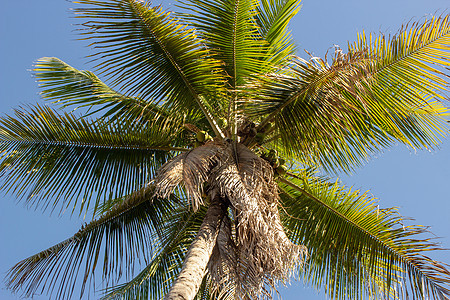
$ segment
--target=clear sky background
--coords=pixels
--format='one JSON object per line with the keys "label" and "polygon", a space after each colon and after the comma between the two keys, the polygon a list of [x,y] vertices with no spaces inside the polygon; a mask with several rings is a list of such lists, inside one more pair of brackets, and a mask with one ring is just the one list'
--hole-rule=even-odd
{"label": "clear sky background", "polygon": [[[92,69],[84,57],[90,53],[85,43],[80,42],[72,24],[77,22],[69,10],[73,4],[63,0],[0,0],[0,115],[11,114],[13,108],[29,103],[45,103],[39,98],[37,86],[29,71],[36,59],[46,56],[55,56],[79,69]],[[449,196],[450,174],[450,142],[448,138],[436,151],[429,152],[423,151],[416,152],[403,146],[391,148],[373,158],[365,167],[358,170],[353,175],[340,178],[348,185],[353,185],[363,190],[368,190],[379,199],[380,207],[398,206],[402,215],[415,218],[414,224],[430,225],[432,231],[440,240],[443,247],[450,248],[450,205]],[[322,56],[336,44],[346,50],[347,41],[355,41],[357,32],[362,31],[389,34],[395,34],[401,25],[411,20],[422,20],[436,13],[442,13],[450,7],[450,1],[446,0],[358,0],[304,0],[302,9],[291,24],[292,32],[299,47],[299,55],[305,57],[303,48],[317,56]],[[28,209],[11,196],[0,194],[0,277],[4,276],[9,267],[20,260],[63,240],[77,232],[83,222],[75,216],[50,214]],[[288,289],[281,289],[281,296],[286,300],[303,299],[318,300],[327,298],[324,294],[304,287],[302,282],[294,282]],[[19,299],[6,290],[2,281],[0,282],[0,300]],[[431,254],[433,258],[450,263],[450,251]],[[49,299],[44,294],[33,299]],[[171,4],[167,1],[162,1],[167,8]]]}

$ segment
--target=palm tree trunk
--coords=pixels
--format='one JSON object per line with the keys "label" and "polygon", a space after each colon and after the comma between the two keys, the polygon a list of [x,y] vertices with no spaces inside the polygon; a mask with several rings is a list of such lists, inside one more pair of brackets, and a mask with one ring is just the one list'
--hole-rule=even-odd
{"label": "palm tree trunk", "polygon": [[205,272],[208,263],[213,249],[215,245],[221,223],[224,217],[226,211],[226,207],[222,202],[218,196],[214,197],[208,210],[198,233],[187,254],[181,271],[165,298],[165,300],[191,300],[195,297],[202,282]]}

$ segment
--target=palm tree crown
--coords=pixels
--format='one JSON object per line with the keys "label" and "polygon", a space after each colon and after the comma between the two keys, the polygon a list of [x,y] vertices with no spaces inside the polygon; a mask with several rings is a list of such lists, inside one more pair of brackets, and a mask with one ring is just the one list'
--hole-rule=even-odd
{"label": "palm tree crown", "polygon": [[[449,299],[450,272],[445,265],[425,256],[426,251],[439,249],[438,245],[421,235],[427,230],[420,226],[404,226],[404,219],[393,209],[379,209],[372,196],[345,187],[322,174],[352,171],[381,150],[397,142],[418,149],[435,147],[447,133],[445,100],[450,62],[450,23],[448,15],[408,25],[392,37],[360,34],[345,54],[339,47],[329,58],[299,58],[287,26],[300,7],[299,0],[180,0],[178,13],[170,13],[147,2],[135,0],[77,0],[75,15],[83,26],[82,37],[90,42],[95,52],[92,56],[97,71],[108,85],[90,71],[80,71],[57,58],[45,57],[35,62],[34,73],[42,89],[41,96],[61,108],[86,108],[82,116],[40,105],[21,108],[0,119],[0,133],[2,188],[26,199],[31,205],[82,213],[92,210],[95,218],[71,237],[16,264],[8,273],[8,286],[30,296],[45,288],[58,298],[70,297],[79,282],[83,294],[95,270],[102,269],[104,280],[114,286],[105,292],[104,299],[221,299],[270,297],[277,285],[298,274],[314,287],[323,287],[332,299],[362,299],[366,297]],[[136,264],[143,268],[135,277],[129,275]],[[127,274],[127,283],[114,285],[123,273]]]}

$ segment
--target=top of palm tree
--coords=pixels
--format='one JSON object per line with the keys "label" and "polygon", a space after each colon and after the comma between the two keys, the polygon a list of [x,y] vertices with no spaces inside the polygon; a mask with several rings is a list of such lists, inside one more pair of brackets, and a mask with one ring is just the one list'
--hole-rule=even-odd
{"label": "top of palm tree", "polygon": [[[267,287],[287,278],[287,272],[297,265],[302,252],[286,238],[309,249],[309,262],[300,273],[315,286],[324,286],[331,297],[340,299],[379,295],[397,297],[407,292],[415,298],[448,298],[450,274],[444,265],[422,255],[426,251],[439,248],[431,240],[412,238],[425,231],[420,227],[403,227],[404,219],[391,210],[378,210],[372,198],[319,177],[313,170],[336,172],[353,170],[381,150],[397,142],[419,149],[434,148],[447,133],[445,101],[448,84],[446,69],[450,66],[450,24],[448,16],[437,16],[420,23],[411,23],[391,37],[360,34],[344,53],[339,47],[330,58],[298,58],[287,24],[299,10],[300,0],[220,0],[209,2],[193,0],[179,1],[181,13],[170,13],[148,2],[129,0],[79,0],[74,13],[82,25],[82,38],[91,42],[96,71],[108,84],[90,71],[80,71],[56,58],[40,58],[33,69],[45,99],[66,108],[89,107],[90,115],[79,116],[40,106],[17,109],[13,115],[0,118],[0,145],[3,155],[0,167],[4,177],[2,189],[10,191],[34,205],[83,212],[91,208],[98,217],[70,238],[17,264],[9,273],[9,287],[16,290],[24,286],[26,295],[33,295],[39,288],[57,286],[57,296],[63,297],[72,295],[80,266],[83,292],[91,273],[103,258],[103,273],[106,280],[119,277],[125,265],[133,265],[137,253],[144,253],[147,265],[137,277],[111,291],[105,298],[132,298],[148,294],[156,298],[164,294],[178,273],[187,248],[199,229],[211,200],[205,194],[214,191],[230,209],[220,228],[235,255],[224,255],[218,243],[218,260],[212,260],[199,297],[208,297],[219,288],[233,286],[230,298],[236,290],[243,298],[257,295]],[[230,256],[238,260],[236,276],[218,280],[214,270],[230,263]],[[286,159],[293,170],[286,173]]]}

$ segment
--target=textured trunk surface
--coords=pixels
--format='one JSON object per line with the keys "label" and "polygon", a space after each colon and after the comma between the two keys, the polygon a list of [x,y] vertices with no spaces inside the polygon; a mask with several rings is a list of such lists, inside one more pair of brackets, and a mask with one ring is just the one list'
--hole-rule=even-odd
{"label": "textured trunk surface", "polygon": [[216,241],[220,225],[226,211],[226,207],[222,204],[218,198],[214,197],[212,202],[208,210],[198,233],[187,254],[181,271],[164,300],[192,300],[196,295],[204,276],[206,268]]}

